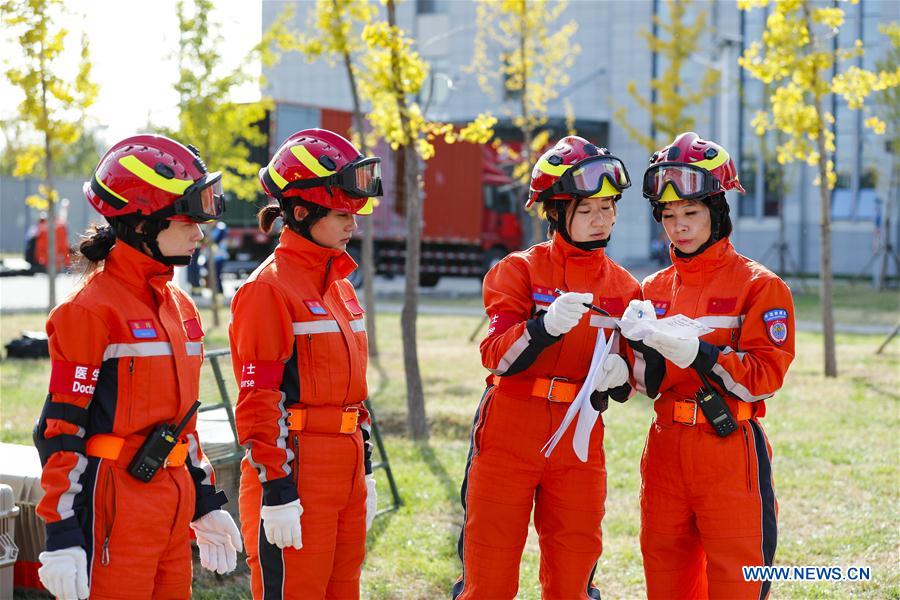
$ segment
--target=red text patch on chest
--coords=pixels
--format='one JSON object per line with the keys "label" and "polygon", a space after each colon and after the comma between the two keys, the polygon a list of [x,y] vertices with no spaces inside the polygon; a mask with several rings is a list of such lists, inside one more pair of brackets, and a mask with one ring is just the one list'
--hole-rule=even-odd
{"label": "red text patch on chest", "polygon": [[304,303],[312,314],[322,316],[327,315],[328,313],[321,301],[315,300],[304,300]]}
{"label": "red text patch on chest", "polygon": [[668,310],[670,305],[670,301],[651,300],[654,309],[657,316],[661,316],[665,314]]}
{"label": "red text patch on chest", "polygon": [[735,311],[737,300],[736,296],[731,298],[711,298],[708,303],[707,312],[711,314],[726,314]]}
{"label": "red text patch on chest", "polygon": [[143,339],[152,339],[158,337],[154,324],[152,320],[129,320],[128,323],[132,334],[134,338]]}
{"label": "red text patch on chest", "polygon": [[345,304],[350,313],[354,316],[359,316],[365,313],[361,306],[357,298],[353,297],[344,299]]}
{"label": "red text patch on chest", "polygon": [[535,304],[539,306],[546,306],[552,303],[556,297],[554,290],[550,288],[539,286],[533,286],[533,299]]}
{"label": "red text patch on chest", "polygon": [[203,331],[198,319],[193,318],[183,321],[186,334],[190,340],[199,340],[204,336]]}
{"label": "red text patch on chest", "polygon": [[623,300],[617,297],[611,298],[599,298],[597,302],[597,306],[608,312],[612,316],[620,316],[623,314],[625,306]]}

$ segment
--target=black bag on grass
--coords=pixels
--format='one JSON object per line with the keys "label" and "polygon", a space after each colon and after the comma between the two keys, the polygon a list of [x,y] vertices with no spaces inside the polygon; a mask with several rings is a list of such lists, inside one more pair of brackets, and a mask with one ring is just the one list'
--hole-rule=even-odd
{"label": "black bag on grass", "polygon": [[22,332],[22,337],[13,340],[6,344],[7,358],[49,358],[49,347],[47,335],[43,332],[31,331]]}

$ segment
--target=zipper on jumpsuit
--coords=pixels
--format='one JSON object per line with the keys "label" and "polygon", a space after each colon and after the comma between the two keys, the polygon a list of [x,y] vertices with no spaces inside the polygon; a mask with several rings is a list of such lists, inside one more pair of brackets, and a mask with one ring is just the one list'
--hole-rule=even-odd
{"label": "zipper on jumpsuit", "polygon": [[[112,471],[113,467],[111,464],[105,471],[105,476],[102,496],[104,503],[104,513],[105,535],[102,547],[101,560],[101,566],[109,566],[110,559],[108,547],[116,515],[115,506],[115,502],[116,494],[114,477]],[[111,503],[107,504],[108,493],[110,485],[112,490]],[[107,506],[112,507],[106,511]]]}
{"label": "zipper on jumpsuit", "polygon": [[741,424],[743,436],[745,454],[746,476],[746,483],[748,492],[752,491],[750,449],[749,439],[747,431],[748,427],[747,423],[745,422]]}
{"label": "zipper on jumpsuit", "polygon": [[135,384],[134,369],[134,357],[130,357],[128,370],[129,376],[129,399],[128,420],[129,424],[134,423],[134,407],[136,403],[134,401]]}
{"label": "zipper on jumpsuit", "polygon": [[314,370],[313,369],[313,350],[312,346],[313,334],[307,334],[307,347],[309,360],[308,361],[308,368],[310,369],[313,391],[313,396],[315,397],[318,395],[317,390],[317,383]]}

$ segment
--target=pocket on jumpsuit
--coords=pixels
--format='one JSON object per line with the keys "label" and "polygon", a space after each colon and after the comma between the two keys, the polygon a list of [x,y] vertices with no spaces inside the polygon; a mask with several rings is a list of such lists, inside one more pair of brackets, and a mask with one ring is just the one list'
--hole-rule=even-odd
{"label": "pocket on jumpsuit", "polygon": [[494,394],[495,390],[492,389],[486,392],[485,396],[480,405],[478,417],[473,434],[473,455],[477,456],[484,449],[484,435],[486,422],[488,418],[490,406],[493,402]]}
{"label": "pocket on jumpsuit", "polygon": [[101,461],[100,468],[102,472],[98,507],[98,518],[100,526],[97,530],[100,534],[100,559],[99,564],[104,567],[109,565],[110,561],[109,546],[116,518],[116,491],[114,470],[112,465]]}

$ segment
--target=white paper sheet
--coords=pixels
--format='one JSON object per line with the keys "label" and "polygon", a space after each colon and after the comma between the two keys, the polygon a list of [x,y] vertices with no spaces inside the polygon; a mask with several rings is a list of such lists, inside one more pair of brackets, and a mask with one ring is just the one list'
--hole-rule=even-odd
{"label": "white paper sheet", "polygon": [[681,339],[697,338],[713,331],[714,330],[698,321],[680,314],[656,320],[619,320],[619,327],[624,335],[630,339],[637,340],[642,340],[652,332],[662,332]]}
{"label": "white paper sheet", "polygon": [[[587,459],[587,448],[591,430],[599,413],[591,405],[590,398],[596,373],[610,352],[616,334],[615,331],[607,342],[603,328],[598,328],[598,332],[590,366],[582,387],[569,407],[562,422],[557,430],[541,450],[548,458],[573,420],[578,416],[578,422],[573,446],[580,459],[585,463]],[[579,433],[584,439],[579,443]],[[583,447],[583,449],[579,454],[579,449]]]}

